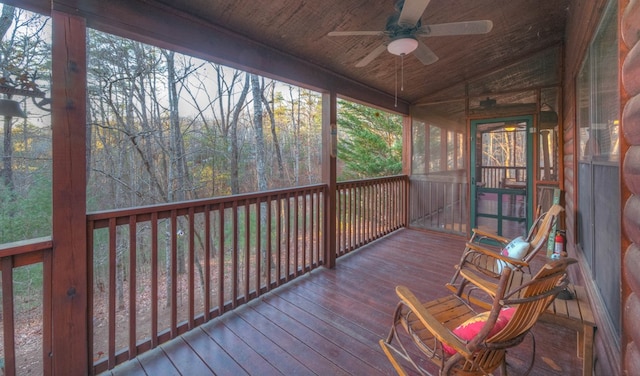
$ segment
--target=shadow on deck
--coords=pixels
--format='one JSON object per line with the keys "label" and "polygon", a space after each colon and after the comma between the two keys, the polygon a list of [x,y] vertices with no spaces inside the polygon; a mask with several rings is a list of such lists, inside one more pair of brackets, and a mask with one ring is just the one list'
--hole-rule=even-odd
{"label": "shadow on deck", "polygon": [[[398,300],[394,291],[396,285],[403,284],[412,289],[421,300],[429,300],[449,294],[445,287],[462,252],[465,239],[448,235],[402,229],[349,255],[339,258],[335,269],[318,269],[239,308],[195,329],[103,374],[122,375],[315,375],[393,375],[394,371],[379,347],[378,340],[387,336],[391,324],[392,315]],[[536,360],[532,375],[578,375],[582,373],[581,362],[576,356],[576,336],[574,331],[538,322],[533,330],[536,340]],[[529,337],[520,345],[507,354],[510,375],[524,374],[531,355],[531,341]]]}

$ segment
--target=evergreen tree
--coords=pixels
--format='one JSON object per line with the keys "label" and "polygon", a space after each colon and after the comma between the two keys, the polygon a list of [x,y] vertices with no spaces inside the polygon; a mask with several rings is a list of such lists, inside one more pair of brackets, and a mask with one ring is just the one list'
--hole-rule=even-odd
{"label": "evergreen tree", "polygon": [[344,164],[340,180],[356,179],[396,175],[402,172],[402,120],[400,116],[387,113],[367,106],[345,101],[339,101],[338,126],[339,131],[338,152],[338,160]]}

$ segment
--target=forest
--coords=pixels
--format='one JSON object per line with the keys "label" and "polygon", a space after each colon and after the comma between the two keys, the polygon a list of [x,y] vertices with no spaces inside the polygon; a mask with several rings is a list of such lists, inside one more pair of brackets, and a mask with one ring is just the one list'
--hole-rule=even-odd
{"label": "forest", "polygon": [[[87,121],[86,128],[88,139],[87,174],[88,212],[229,195],[320,183],[321,163],[321,93],[203,60],[90,29],[87,48],[88,66]],[[49,235],[51,167],[51,126],[49,102],[50,70],[50,22],[48,18],[9,6],[2,6],[2,20],[11,20],[0,25],[2,38],[0,67],[2,74],[0,89],[29,89],[16,94],[4,94],[4,98],[18,103],[25,116],[4,116],[2,138],[3,142],[2,185],[0,239],[2,243]],[[401,172],[401,117],[349,101],[339,100],[339,180],[395,175]]]}

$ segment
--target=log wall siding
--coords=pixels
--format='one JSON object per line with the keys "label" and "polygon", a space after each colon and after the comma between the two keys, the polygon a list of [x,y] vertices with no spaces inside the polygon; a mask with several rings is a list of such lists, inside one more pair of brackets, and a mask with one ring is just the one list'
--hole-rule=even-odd
{"label": "log wall siding", "polygon": [[640,340],[640,328],[637,324],[640,314],[640,174],[640,0],[630,0],[622,9],[621,25],[620,30],[622,42],[621,47],[623,57],[621,79],[623,88],[622,95],[623,100],[622,127],[626,151],[623,155],[622,175],[623,179],[623,190],[622,195],[623,203],[623,225],[622,244],[623,248],[622,283],[623,304],[622,319],[623,326],[622,351],[622,367],[628,375],[640,374],[640,351],[638,347]]}

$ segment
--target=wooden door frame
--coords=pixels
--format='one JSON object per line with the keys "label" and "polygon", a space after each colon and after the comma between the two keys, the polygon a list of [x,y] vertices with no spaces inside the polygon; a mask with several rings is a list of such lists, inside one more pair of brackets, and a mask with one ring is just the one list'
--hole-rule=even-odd
{"label": "wooden door frame", "polygon": [[475,175],[476,159],[475,150],[477,126],[481,124],[518,121],[524,121],[527,125],[526,148],[527,152],[526,161],[526,170],[527,182],[526,186],[527,198],[527,207],[530,208],[527,212],[526,219],[526,226],[528,229],[533,222],[533,205],[534,201],[535,159],[535,136],[537,134],[534,121],[534,115],[529,114],[515,116],[488,118],[476,118],[469,119],[469,148],[470,162],[468,170],[469,192],[469,206],[470,214],[469,218],[470,224],[469,229],[477,227],[476,216],[476,202],[475,198],[477,193],[476,179]]}

